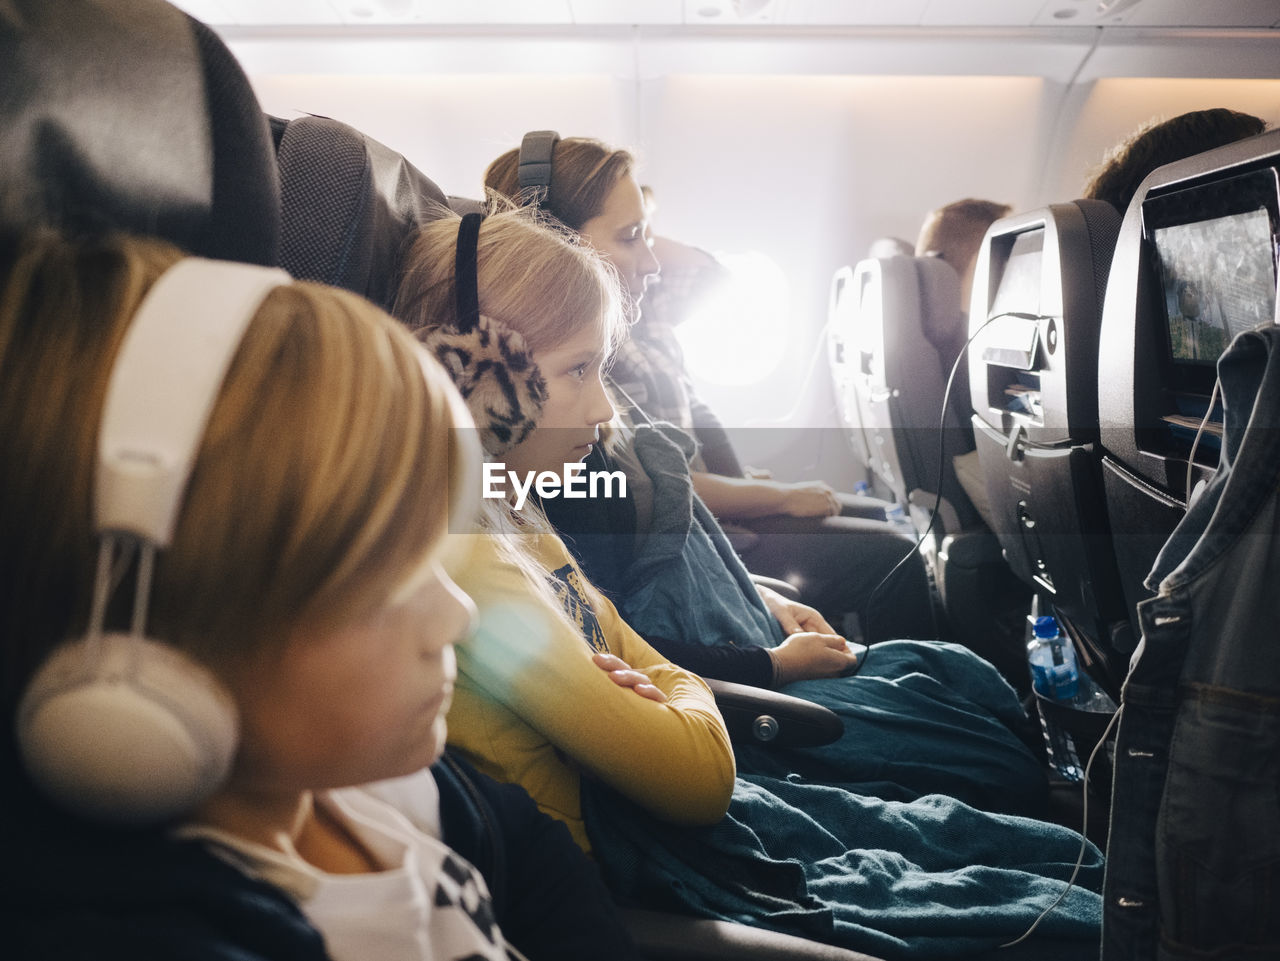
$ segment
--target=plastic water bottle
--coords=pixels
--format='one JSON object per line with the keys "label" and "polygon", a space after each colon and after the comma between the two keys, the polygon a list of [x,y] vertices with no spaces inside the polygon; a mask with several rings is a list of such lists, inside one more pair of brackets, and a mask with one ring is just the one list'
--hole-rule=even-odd
{"label": "plastic water bottle", "polygon": [[853,487],[853,493],[857,496],[869,496],[870,492],[870,488],[868,482],[865,480],[857,480]]}
{"label": "plastic water bottle", "polygon": [[[1073,708],[1080,689],[1079,674],[1073,646],[1061,633],[1056,618],[1048,615],[1035,618],[1032,627],[1032,637],[1027,646],[1033,688],[1040,697],[1068,708]],[[1040,715],[1047,743],[1050,763],[1063,778],[1075,781],[1082,780],[1083,772],[1068,733],[1042,709]]]}
{"label": "plastic water bottle", "polygon": [[900,503],[894,502],[884,509],[886,521],[901,533],[914,541],[916,537],[916,531],[904,508]]}
{"label": "plastic water bottle", "polygon": [[1079,690],[1079,674],[1073,646],[1069,640],[1062,636],[1057,620],[1052,616],[1040,616],[1034,621],[1032,639],[1028,646],[1028,659],[1031,668],[1033,687],[1040,694],[1049,699],[1062,702],[1073,702]]}

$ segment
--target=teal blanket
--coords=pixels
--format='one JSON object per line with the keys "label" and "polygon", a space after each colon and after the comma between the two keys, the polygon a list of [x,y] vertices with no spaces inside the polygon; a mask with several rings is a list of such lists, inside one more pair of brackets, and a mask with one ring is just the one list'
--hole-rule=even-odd
{"label": "teal blanket", "polygon": [[[984,810],[1033,816],[1045,814],[1048,790],[1044,765],[1025,743],[1041,736],[1029,722],[1015,692],[991,664],[961,645],[934,641],[891,641],[872,646],[862,670],[854,677],[801,681],[786,686],[783,692],[825,705],[840,715],[846,729],[838,742],[820,748],[788,751],[744,745],[737,748],[740,771],[834,785],[886,799],[907,800],[934,793],[948,794]],[[686,459],[693,449],[687,435],[661,425],[638,428],[634,441],[636,455],[654,487],[653,528],[638,544],[614,599],[623,618],[643,636],[774,647],[783,636],[714,518],[693,492]]]}
{"label": "teal blanket", "polygon": [[[584,780],[583,811],[597,860],[610,886],[623,901],[770,928],[891,958],[945,958],[981,954],[1017,937],[1063,892],[1083,841],[1074,831],[1013,814],[1041,810],[1047,790],[1043,768],[1017,733],[1027,722],[1015,693],[990,664],[963,647],[942,642],[892,641],[875,645],[858,676],[790,684],[785,692],[823,703],[840,714],[846,728],[840,741],[820,748],[790,751],[735,745],[740,773],[728,816],[711,828],[689,828],[660,823],[608,788]],[[614,597],[625,619],[643,635],[773,647],[782,637],[716,522],[692,491],[680,436],[642,427],[636,437],[636,454],[654,486],[654,528],[638,547]],[[1038,928],[1032,958],[1055,948],[1079,946],[1081,957],[1098,955],[1102,856],[1089,843],[1080,880]]]}
{"label": "teal blanket", "polygon": [[1081,957],[1096,957],[1100,934],[1103,858],[1096,847],[1086,843],[1081,874],[1069,891],[1066,884],[1081,850],[1081,837],[1068,829],[1020,817],[982,813],[954,799],[935,795],[905,803],[855,795],[840,789],[749,774],[738,779],[728,815],[714,827],[679,827],[657,821],[607,787],[583,782],[583,809],[595,856],[611,889],[622,902],[749,924],[867,952],[888,959],[971,958],[1021,936],[1059,895],[1066,894],[1035,931],[1030,957],[1078,943]]}

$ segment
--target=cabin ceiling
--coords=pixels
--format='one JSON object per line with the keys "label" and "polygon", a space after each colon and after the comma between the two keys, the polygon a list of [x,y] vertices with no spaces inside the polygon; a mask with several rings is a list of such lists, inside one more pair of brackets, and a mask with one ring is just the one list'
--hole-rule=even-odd
{"label": "cabin ceiling", "polygon": [[766,31],[772,28],[874,27],[979,28],[1125,27],[1266,29],[1280,28],[1280,0],[173,0],[177,6],[211,25],[221,27],[346,27],[362,25],[467,25],[491,27],[566,26],[748,27]]}

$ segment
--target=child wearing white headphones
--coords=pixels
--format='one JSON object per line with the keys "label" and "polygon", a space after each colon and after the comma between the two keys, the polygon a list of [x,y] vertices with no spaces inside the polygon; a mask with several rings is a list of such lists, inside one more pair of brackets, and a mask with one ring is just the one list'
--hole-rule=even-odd
{"label": "child wearing white headphones", "polygon": [[[441,567],[450,522],[469,527],[479,481],[468,417],[440,368],[401,327],[360,298],[266,269],[186,258],[163,242],[115,237],[69,241],[48,232],[0,246],[0,614],[4,748],[0,819],[7,956],[24,958],[503,959],[510,957],[479,872],[430,834],[437,807],[428,766],[440,756],[455,670],[452,643],[468,630],[474,608]],[[375,791],[356,786],[395,777]]]}

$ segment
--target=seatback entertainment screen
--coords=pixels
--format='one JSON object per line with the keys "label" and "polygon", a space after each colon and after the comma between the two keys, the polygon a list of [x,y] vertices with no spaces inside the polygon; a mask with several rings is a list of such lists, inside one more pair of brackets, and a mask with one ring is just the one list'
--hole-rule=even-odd
{"label": "seatback entertainment screen", "polygon": [[1267,209],[1259,209],[1153,230],[1153,239],[1160,267],[1171,360],[1180,363],[1215,363],[1236,334],[1275,320],[1276,271],[1274,246]]}
{"label": "seatback entertainment screen", "polygon": [[1143,205],[1144,230],[1151,245],[1159,289],[1160,317],[1164,328],[1167,360],[1175,368],[1212,368],[1237,334],[1276,321],[1277,227],[1280,222],[1280,196],[1276,170],[1270,167],[1149,198]]}

